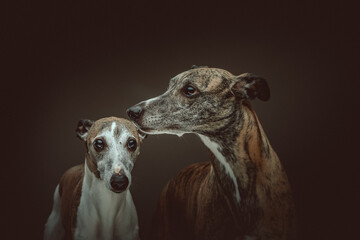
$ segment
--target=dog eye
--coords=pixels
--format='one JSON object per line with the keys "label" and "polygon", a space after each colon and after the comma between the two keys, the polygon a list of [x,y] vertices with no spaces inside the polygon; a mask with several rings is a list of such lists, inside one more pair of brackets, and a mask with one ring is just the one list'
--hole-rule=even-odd
{"label": "dog eye", "polygon": [[127,148],[131,151],[135,151],[137,147],[137,143],[135,139],[129,139],[127,143]]}
{"label": "dog eye", "polygon": [[197,94],[198,92],[196,88],[189,84],[185,86],[182,90],[183,94],[188,97],[191,97]]}
{"label": "dog eye", "polygon": [[98,152],[102,151],[105,147],[105,144],[103,140],[101,139],[96,139],[93,144],[94,145],[94,149]]}

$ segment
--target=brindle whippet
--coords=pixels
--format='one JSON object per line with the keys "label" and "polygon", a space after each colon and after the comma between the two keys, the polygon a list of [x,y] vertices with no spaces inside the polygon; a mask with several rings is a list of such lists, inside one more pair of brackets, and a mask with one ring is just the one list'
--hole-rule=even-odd
{"label": "brindle whippet", "polygon": [[45,226],[44,239],[130,239],[139,239],[138,230],[138,220],[136,211],[129,188],[131,183],[131,171],[138,155],[142,136],[138,134],[136,127],[129,120],[111,117],[101,119],[96,121],[84,120],[79,121],[76,131],[79,138],[85,142],[86,151],[85,163],[71,168],[65,172],[55,190],[53,208]]}
{"label": "brindle whippet", "polygon": [[222,69],[199,67],[182,73],[171,79],[168,90],[160,96],[140,103],[127,110],[129,116],[138,127],[147,134],[173,134],[196,133],[211,152],[211,161],[195,164],[184,169],[166,185],[162,192],[158,207],[158,212],[154,220],[153,239],[291,239],[295,238],[294,227],[294,209],[291,191],[287,176],[275,152],[271,146],[254,111],[248,101],[255,98],[265,101],[270,97],[268,85],[263,78],[247,73],[236,76]]}

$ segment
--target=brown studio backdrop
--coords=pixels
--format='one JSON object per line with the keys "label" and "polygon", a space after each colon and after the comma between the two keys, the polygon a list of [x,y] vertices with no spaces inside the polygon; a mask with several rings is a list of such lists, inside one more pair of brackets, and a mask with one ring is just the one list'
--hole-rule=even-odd
{"label": "brown studio backdrop", "polygon": [[[343,239],[352,237],[358,211],[359,184],[355,176],[359,169],[354,149],[356,142],[354,109],[357,103],[354,97],[359,73],[356,69],[357,44],[359,37],[350,7],[331,3],[321,4],[307,3],[257,4],[242,2],[236,6],[223,3],[194,4],[174,3],[168,5],[155,3],[127,4],[51,2],[12,6],[7,9],[10,14],[7,29],[8,51],[6,56],[9,70],[6,83],[7,123],[6,131],[7,161],[6,170],[2,176],[4,195],[3,226],[15,240],[25,237],[41,238],[44,224],[51,210],[53,192],[63,172],[68,168],[84,161],[84,146],[75,136],[75,128],[78,120],[83,118],[96,119],[108,116],[126,117],[125,110],[137,102],[159,95],[166,90],[170,77],[189,69],[192,64],[205,65],[227,69],[234,74],[253,72],[268,79],[272,95],[269,102],[253,101],[254,107],[271,143],[287,171],[294,193],[298,214],[300,239]],[[208,160],[207,150],[196,136],[190,134],[180,138],[173,136],[149,136],[143,143],[140,156],[133,171],[133,182],[131,190],[138,212],[142,237],[146,236],[160,191],[167,181],[182,168],[192,163]]]}

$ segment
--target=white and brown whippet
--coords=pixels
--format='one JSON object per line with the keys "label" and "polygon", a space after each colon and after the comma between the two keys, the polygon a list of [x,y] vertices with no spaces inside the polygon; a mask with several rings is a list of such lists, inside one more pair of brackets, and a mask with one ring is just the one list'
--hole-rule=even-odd
{"label": "white and brown whippet", "polygon": [[128,120],[112,117],[98,120],[94,122],[90,120],[80,120],[76,130],[78,137],[85,142],[86,150],[85,163],[74,167],[66,171],[55,190],[53,208],[45,226],[44,239],[50,239],[132,239],[139,239],[138,230],[138,221],[136,209],[129,189],[131,182],[131,172],[139,152],[139,148],[142,138],[133,124]]}
{"label": "white and brown whippet", "polygon": [[268,85],[263,78],[247,73],[237,76],[221,69],[202,67],[197,67],[171,78],[168,90],[160,96],[140,103],[128,109],[128,115],[141,130],[148,134],[175,134],[196,133],[211,152],[211,161],[195,164],[184,169],[166,185],[162,192],[152,231],[152,239],[248,239],[291,239],[295,238],[294,227],[294,208],[290,186],[285,172],[275,152],[271,146],[254,111],[249,103],[250,99],[258,98],[264,101],[268,100],[270,96]]}

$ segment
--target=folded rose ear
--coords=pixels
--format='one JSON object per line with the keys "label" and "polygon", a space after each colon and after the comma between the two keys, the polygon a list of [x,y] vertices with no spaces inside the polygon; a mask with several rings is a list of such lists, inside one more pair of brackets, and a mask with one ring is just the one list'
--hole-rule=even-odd
{"label": "folded rose ear", "polygon": [[81,140],[86,141],[86,140],[88,133],[88,132],[91,127],[94,121],[86,119],[81,119],[83,120],[79,120],[76,130],[77,135]]}
{"label": "folded rose ear", "polygon": [[253,99],[258,98],[263,101],[265,101],[269,100],[270,96],[270,90],[266,81],[264,78],[260,77],[250,73],[245,73],[236,77],[236,78],[235,82],[231,88],[231,90],[235,96],[240,98],[243,99]]}

